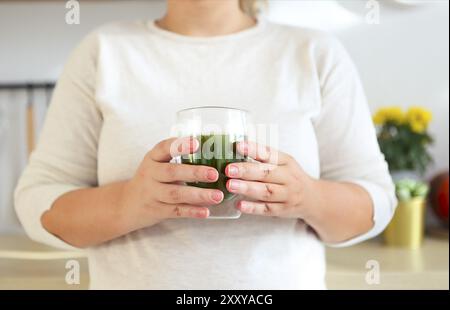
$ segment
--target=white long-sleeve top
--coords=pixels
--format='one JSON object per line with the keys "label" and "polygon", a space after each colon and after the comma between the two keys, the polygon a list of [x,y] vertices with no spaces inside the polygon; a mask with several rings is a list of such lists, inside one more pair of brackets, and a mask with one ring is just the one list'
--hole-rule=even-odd
{"label": "white long-sleeve top", "polygon": [[[132,177],[144,156],[157,142],[168,137],[177,111],[188,107],[209,105],[244,108],[252,112],[254,122],[276,124],[279,132],[279,149],[293,156],[307,173],[316,178],[353,182],[365,188],[372,198],[374,226],[369,232],[339,245],[350,245],[372,237],[381,232],[392,217],[395,206],[395,196],[385,160],[378,146],[367,103],[356,69],[341,44],[332,36],[316,31],[273,24],[260,20],[257,26],[234,34],[208,38],[188,37],[163,30],[150,21],[111,24],[100,28],[88,35],[71,55],[57,84],[39,142],[20,180],[15,195],[16,211],[28,235],[33,239],[56,247],[71,248],[68,244],[46,231],[39,219],[59,196],[76,189],[99,186]],[[303,289],[324,288],[325,265],[324,244],[299,220],[243,215],[236,220],[171,219],[88,249],[91,289],[150,289]]]}

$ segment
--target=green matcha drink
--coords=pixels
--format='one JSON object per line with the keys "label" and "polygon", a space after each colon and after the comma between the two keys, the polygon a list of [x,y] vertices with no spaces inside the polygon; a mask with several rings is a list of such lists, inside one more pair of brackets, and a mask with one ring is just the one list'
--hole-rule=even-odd
{"label": "green matcha drink", "polygon": [[249,112],[235,108],[209,106],[204,107],[190,108],[177,112],[177,120],[176,129],[178,137],[195,137],[199,142],[199,149],[193,154],[181,156],[181,164],[202,165],[213,167],[219,171],[219,180],[213,183],[196,182],[186,184],[189,186],[212,189],[220,189],[224,194],[224,199],[220,204],[209,207],[210,213],[209,218],[216,219],[224,219],[239,218],[241,214],[236,207],[236,203],[240,198],[240,196],[228,192],[226,188],[226,183],[228,179],[225,175],[225,169],[228,164],[238,162],[247,161],[244,156],[236,152],[236,146],[237,142],[245,141],[247,136]]}
{"label": "green matcha drink", "polygon": [[215,168],[219,173],[219,178],[217,182],[213,183],[205,183],[201,182],[193,183],[189,183],[188,185],[204,188],[217,189],[221,190],[224,194],[224,200],[232,199],[235,195],[227,191],[226,187],[226,183],[228,179],[225,174],[225,169],[228,164],[238,162],[242,162],[247,159],[236,151],[236,142],[244,141],[244,137],[235,135],[217,134],[211,134],[209,135],[202,135],[194,137],[200,142],[199,150],[195,153],[181,157],[181,162],[185,164],[204,165]]}

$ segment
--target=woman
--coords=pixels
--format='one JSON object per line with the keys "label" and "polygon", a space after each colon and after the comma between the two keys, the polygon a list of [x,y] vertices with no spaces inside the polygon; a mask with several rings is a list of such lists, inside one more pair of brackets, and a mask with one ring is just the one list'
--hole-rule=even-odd
{"label": "woman", "polygon": [[[383,157],[379,150],[366,101],[356,70],[342,46],[334,39],[320,32],[272,24],[256,19],[241,9],[250,5],[252,1],[168,0],[167,13],[161,20],[108,25],[90,34],[72,54],[56,87],[40,141],[21,179],[16,192],[16,211],[30,238],[58,247],[88,248],[91,288],[196,289],[324,289],[325,264],[323,243],[338,246],[350,245],[372,237],[381,232],[392,216],[395,204],[392,183]],[[280,160],[272,162],[262,155],[255,155],[258,162],[234,164],[227,167],[229,191],[248,197],[236,206],[244,213],[239,220],[204,220],[209,215],[207,205],[219,204],[223,198],[222,192],[211,189],[201,189],[180,184],[187,181],[215,182],[218,177],[217,170],[208,167],[171,164],[170,148],[173,141],[168,135],[176,111],[185,107],[212,105],[246,108],[259,122],[279,125],[279,150],[269,149]],[[242,142],[238,147],[241,153],[251,153],[265,146]],[[193,152],[199,144],[185,138],[183,152]]]}

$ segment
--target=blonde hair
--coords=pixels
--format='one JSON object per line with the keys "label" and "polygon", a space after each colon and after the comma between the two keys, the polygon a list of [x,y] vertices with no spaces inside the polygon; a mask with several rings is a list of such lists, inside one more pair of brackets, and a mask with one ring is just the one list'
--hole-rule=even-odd
{"label": "blonde hair", "polygon": [[256,17],[260,11],[261,9],[262,2],[265,2],[265,0],[264,1],[260,0],[239,0],[239,4],[242,11],[249,15],[253,17]]}

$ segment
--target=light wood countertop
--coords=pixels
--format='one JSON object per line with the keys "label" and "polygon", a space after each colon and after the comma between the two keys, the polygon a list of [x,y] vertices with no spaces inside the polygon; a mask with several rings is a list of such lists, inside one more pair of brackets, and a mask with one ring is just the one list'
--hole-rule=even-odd
{"label": "light wood countertop", "polygon": [[[378,240],[369,241],[347,248],[327,248],[327,284],[329,289],[449,289],[449,239],[427,238],[422,248],[417,250],[388,247]],[[82,254],[60,251],[33,242],[23,236],[0,236],[0,289],[87,289],[89,280],[87,260]],[[72,257],[80,263],[81,276],[79,285],[69,285],[65,283],[66,263]],[[379,267],[379,284],[370,284],[366,283],[367,272],[374,272],[373,265],[366,267],[368,261],[377,263]]]}
{"label": "light wood countertop", "polygon": [[[327,284],[329,289],[444,289],[449,290],[449,243],[448,239],[427,238],[421,248],[416,250],[386,246],[379,240],[368,241],[348,248],[327,248]],[[367,284],[366,279],[367,273],[375,271],[375,263],[379,269],[379,283]]]}

